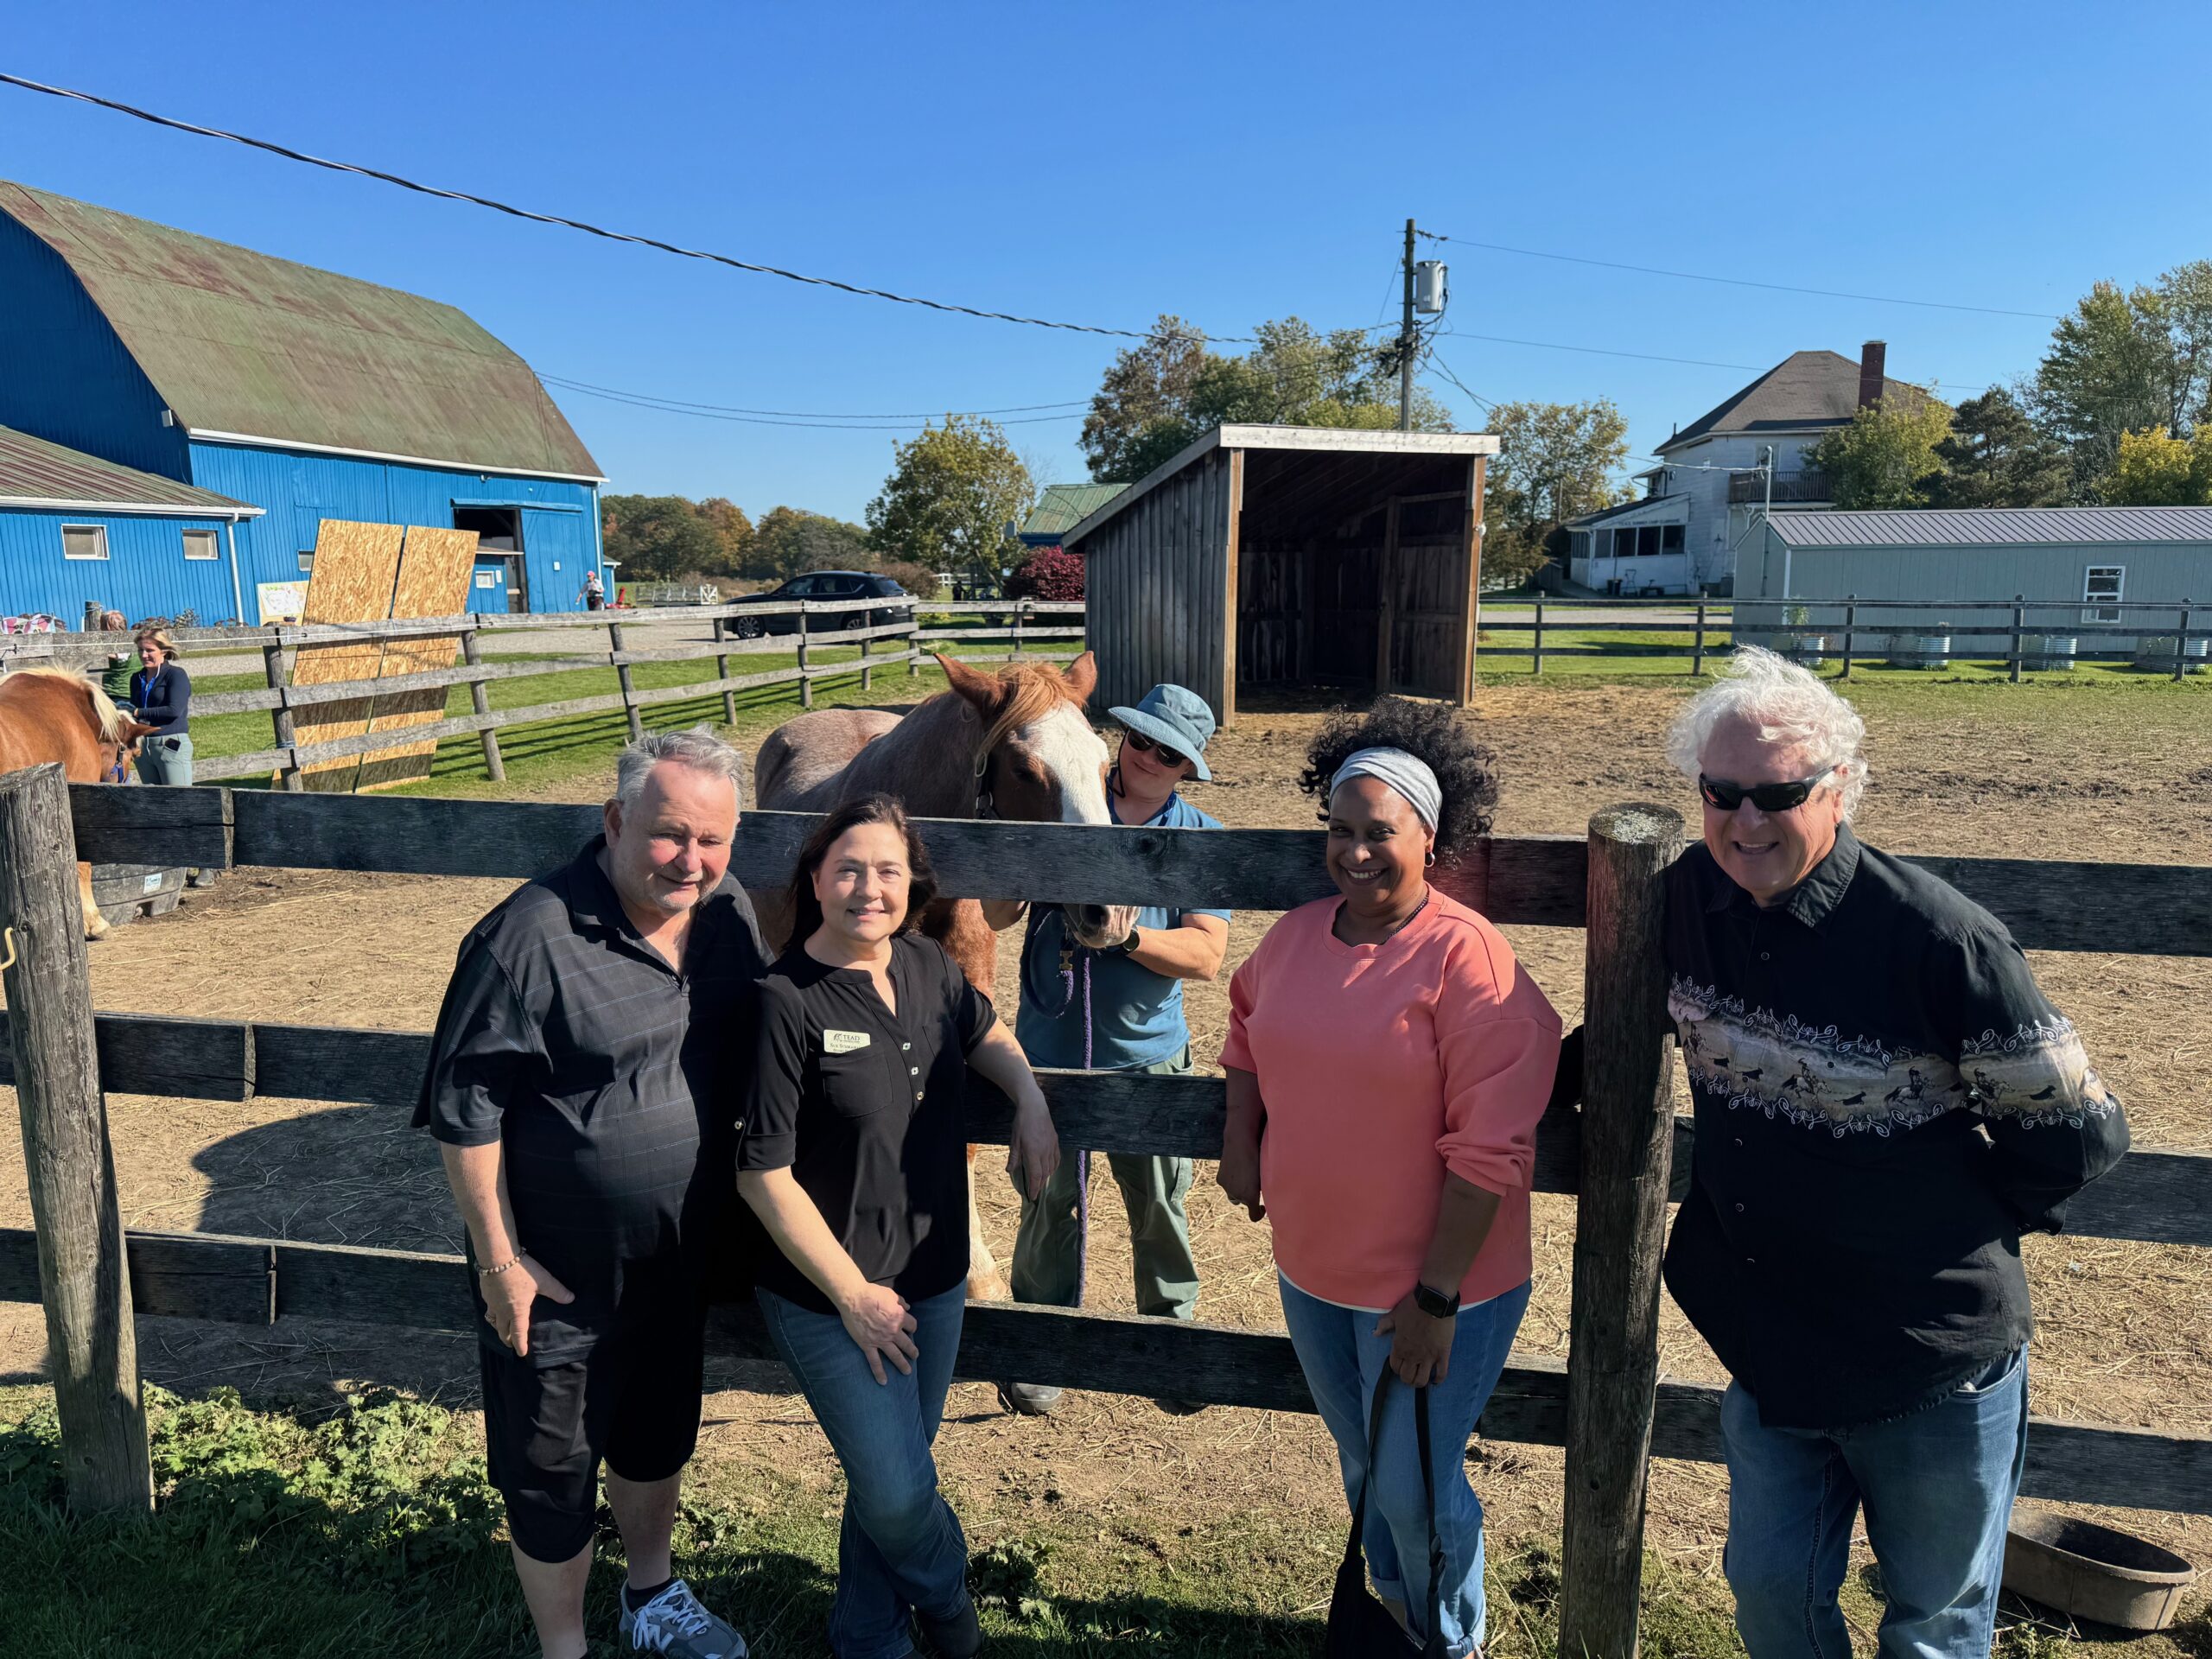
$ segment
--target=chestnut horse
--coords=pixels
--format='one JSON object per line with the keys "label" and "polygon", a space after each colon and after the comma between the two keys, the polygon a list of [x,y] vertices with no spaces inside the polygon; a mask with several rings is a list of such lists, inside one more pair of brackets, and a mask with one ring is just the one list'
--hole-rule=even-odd
{"label": "chestnut horse", "polygon": [[[129,719],[87,677],[66,670],[33,667],[0,676],[0,774],[58,761],[73,784],[111,781],[123,774],[142,737],[157,729]],[[78,871],[86,937],[98,938],[108,929],[92,901],[89,862],[79,862]]]}
{"label": "chestnut horse", "polygon": [[[941,655],[936,658],[951,687],[904,713],[840,709],[802,715],[774,729],[755,757],[755,799],[760,809],[819,812],[870,792],[892,795],[914,817],[947,818],[997,817],[1030,822],[1109,823],[1104,783],[1108,752],[1083,711],[1097,680],[1095,656],[1087,651],[1064,671],[1046,662],[1024,663],[988,675]],[[988,995],[995,988],[997,941],[976,899],[941,899],[922,918],[922,931],[944,942],[971,983]],[[981,1230],[974,1199],[975,1148],[971,1147],[969,1211],[971,1256],[969,1294],[978,1300],[1003,1300],[1009,1292]],[[753,894],[771,950],[782,950],[791,923],[788,893],[779,891]]]}

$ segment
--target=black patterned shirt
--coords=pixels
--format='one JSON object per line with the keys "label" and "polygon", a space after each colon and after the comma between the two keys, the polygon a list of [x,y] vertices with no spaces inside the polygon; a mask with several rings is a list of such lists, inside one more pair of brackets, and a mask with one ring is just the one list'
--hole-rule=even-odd
{"label": "black patterned shirt", "polygon": [[2022,951],[1997,919],[1933,875],[1863,845],[1845,826],[1829,855],[1780,905],[1762,910],[1697,844],[1669,871],[1665,944],[1669,1006],[1695,1099],[1694,1169],[1665,1258],[1668,1288],[1770,1426],[1830,1428],[1896,1417],[1936,1402],[2029,1338],[2032,1327],[2018,1236],[2060,1228],[2066,1199],[2120,1159],[2129,1139],[2122,1110],[2090,1065],[2076,1033],[2037,988]]}

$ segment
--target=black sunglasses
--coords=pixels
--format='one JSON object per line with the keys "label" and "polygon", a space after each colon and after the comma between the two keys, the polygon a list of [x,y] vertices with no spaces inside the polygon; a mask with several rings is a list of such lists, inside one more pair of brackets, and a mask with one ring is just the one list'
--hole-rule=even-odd
{"label": "black sunglasses", "polygon": [[1697,785],[1703,800],[1718,810],[1733,812],[1747,798],[1763,813],[1773,814],[1793,810],[1803,804],[1815,789],[1837,770],[1832,766],[1810,778],[1801,780],[1748,786],[1713,779],[1700,773]]}
{"label": "black sunglasses", "polygon": [[1179,766],[1187,759],[1182,753],[1161,744],[1142,734],[1133,730],[1125,732],[1124,741],[1141,752],[1155,753],[1162,764],[1170,767]]}

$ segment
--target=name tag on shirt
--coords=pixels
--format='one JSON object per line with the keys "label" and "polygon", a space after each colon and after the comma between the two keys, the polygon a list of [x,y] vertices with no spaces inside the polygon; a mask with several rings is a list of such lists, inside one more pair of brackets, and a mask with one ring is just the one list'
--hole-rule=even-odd
{"label": "name tag on shirt", "polygon": [[830,1029],[823,1033],[824,1052],[830,1055],[842,1055],[862,1049],[869,1046],[871,1039],[870,1034],[865,1032]]}

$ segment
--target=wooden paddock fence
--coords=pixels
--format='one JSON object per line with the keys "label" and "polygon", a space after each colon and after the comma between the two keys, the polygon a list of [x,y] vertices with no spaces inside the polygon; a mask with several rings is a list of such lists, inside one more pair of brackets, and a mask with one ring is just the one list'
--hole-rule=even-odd
{"label": "wooden paddock fence", "polygon": [[[1709,601],[1702,593],[1694,599],[1625,600],[1536,596],[1524,609],[1485,608],[1479,617],[1483,643],[1491,655],[1529,656],[1533,674],[1542,675],[1547,657],[1605,657],[1623,654],[1605,643],[1559,645],[1560,635],[1614,634],[1688,636],[1636,647],[1637,655],[1685,656],[1689,676],[1702,676],[1707,655],[1724,655],[1737,643],[1768,643],[1794,656],[1840,660],[1839,678],[1850,679],[1855,664],[1887,651],[1895,639],[1941,633],[1955,642],[1954,659],[1998,664],[2015,684],[2053,658],[2113,663],[2144,659],[2141,649],[2116,642],[2176,639],[2171,663],[2163,649],[2149,654],[2159,671],[2176,681],[2207,664],[2189,648],[2212,638],[2204,611],[2185,599],[2176,604],[2132,601],[1885,600],[1871,598]],[[1965,623],[1936,626],[1910,620],[1932,614],[1965,615]],[[1693,613],[1688,621],[1640,620],[1638,613]],[[2107,610],[2124,614],[2113,622],[2084,622],[2087,612]],[[2050,649],[2053,639],[2069,642],[2063,652]]]}
{"label": "wooden paddock fence", "polygon": [[[267,689],[194,695],[194,717],[266,711],[272,722],[274,747],[245,753],[199,757],[195,776],[219,779],[272,773],[288,791],[305,791],[304,769],[319,763],[454,737],[478,736],[488,779],[505,780],[499,733],[511,728],[621,711],[632,738],[643,734],[642,709],[721,698],[724,721],[737,721],[736,693],[763,687],[796,684],[800,707],[811,709],[818,684],[855,678],[861,690],[873,690],[875,674],[901,669],[911,678],[935,650],[954,654],[982,646],[1009,646],[1008,656],[975,659],[988,666],[1031,655],[1074,656],[1084,634],[1083,602],[1021,601],[938,602],[879,597],[850,601],[798,601],[548,614],[470,614],[353,625],[277,625],[257,630],[197,630],[175,635],[181,652],[261,652]],[[449,669],[310,685],[291,685],[294,655],[303,645],[420,639],[459,638],[462,663]],[[611,693],[493,711],[486,688],[493,682],[612,667],[620,689]],[[604,632],[607,647],[537,661],[487,663],[481,659],[486,636],[543,631]],[[466,685],[473,712],[429,723],[374,728],[378,698]],[[336,704],[369,723],[365,734],[304,745],[295,739],[295,712]],[[715,679],[643,690],[632,684],[634,664],[709,660],[717,664]],[[625,632],[653,623],[710,626],[712,639],[672,646],[632,648]],[[103,650],[103,635],[41,635],[40,666]],[[732,658],[797,652],[796,666],[750,673],[732,672]],[[972,614],[1003,619],[978,625],[925,626],[930,619]],[[910,608],[905,621],[871,626],[869,612]],[[858,645],[859,659],[830,663],[818,658],[823,650]],[[796,618],[796,629],[782,635],[747,632],[782,618]]]}
{"label": "wooden paddock fence", "polygon": [[[0,1298],[45,1302],[73,1503],[144,1509],[151,1493],[131,1335],[133,1310],[251,1325],[318,1319],[466,1332],[474,1317],[461,1257],[258,1239],[123,1230],[101,1091],[240,1102],[262,1096],[353,1103],[397,1116],[412,1107],[428,1052],[426,1033],[92,1012],[75,900],[73,861],[308,868],[521,879],[557,868],[599,827],[594,807],[196,789],[65,788],[54,766],[0,778],[0,923],[14,929],[19,955],[6,976],[9,1072],[20,1094],[35,1228],[0,1232]],[[1598,814],[1586,837],[1495,837],[1440,883],[1504,924],[1586,928],[1586,1072],[1580,1108],[1554,1106],[1538,1132],[1536,1190],[1579,1195],[1569,1362],[1516,1355],[1479,1425],[1490,1439],[1566,1446],[1567,1471],[1562,1650],[1625,1658],[1634,1653],[1648,1458],[1719,1459],[1719,1388],[1658,1376],[1656,1332],[1666,1204],[1687,1190],[1689,1121],[1675,1115],[1656,950],[1662,873],[1683,842],[1681,817],[1662,807],[1623,807]],[[921,827],[947,893],[1281,910],[1330,893],[1319,830],[1176,830],[928,820]],[[1002,1303],[970,1307],[957,1372],[1150,1396],[1171,1376],[1179,1396],[1213,1403],[1304,1412],[1313,1402],[1283,1333]],[[2212,954],[2212,868],[1936,858],[1916,860],[2003,917],[2027,949],[2198,957]],[[2212,1440],[2038,1417],[2031,1422],[2024,1492],[2036,1498],[2212,1514]],[[1225,1109],[1220,1080],[1048,1071],[1039,1075],[1066,1147],[1217,1157]],[[2136,1151],[2071,1205],[2071,1232],[2212,1249],[2212,1154]],[[743,818],[731,867],[749,885],[782,882],[811,818],[754,811]],[[760,1358],[772,1351],[747,1308],[717,1312],[717,1350]],[[977,1079],[970,1136],[1004,1144],[1011,1105]]]}

